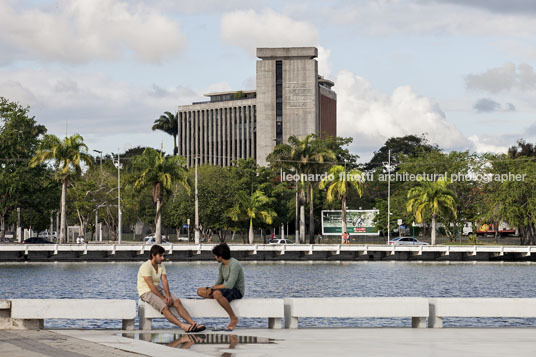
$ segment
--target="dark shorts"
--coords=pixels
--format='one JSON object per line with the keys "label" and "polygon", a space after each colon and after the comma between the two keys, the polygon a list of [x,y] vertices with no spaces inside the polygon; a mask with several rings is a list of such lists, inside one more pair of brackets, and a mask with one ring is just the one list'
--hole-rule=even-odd
{"label": "dark shorts", "polygon": [[229,289],[226,288],[222,289],[218,289],[226,299],[230,302],[237,299],[241,299],[243,297],[239,289],[235,288]]}

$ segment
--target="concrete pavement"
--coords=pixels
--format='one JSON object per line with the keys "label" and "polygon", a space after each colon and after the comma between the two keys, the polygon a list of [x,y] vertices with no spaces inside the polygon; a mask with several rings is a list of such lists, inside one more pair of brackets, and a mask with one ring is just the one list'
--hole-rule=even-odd
{"label": "concrete pavement", "polygon": [[[400,357],[431,356],[437,357],[468,356],[505,356],[513,353],[517,356],[536,356],[536,328],[455,328],[433,329],[389,328],[349,328],[347,329],[298,329],[294,330],[240,329],[232,333],[210,332],[205,333],[205,341],[197,344],[184,343],[175,348],[136,339],[121,337],[121,331],[105,330],[51,330],[29,331],[0,331],[0,356],[28,356],[32,357],[51,356],[163,356],[221,356],[225,353],[235,356],[394,356]],[[228,344],[234,339],[223,335],[254,336],[261,339],[274,339],[273,343],[249,344],[238,343]],[[151,332],[165,334],[162,339],[167,343],[174,338],[169,334],[183,335],[181,330],[162,330]],[[216,333],[220,336],[208,336]],[[190,347],[183,349],[177,347]]]}

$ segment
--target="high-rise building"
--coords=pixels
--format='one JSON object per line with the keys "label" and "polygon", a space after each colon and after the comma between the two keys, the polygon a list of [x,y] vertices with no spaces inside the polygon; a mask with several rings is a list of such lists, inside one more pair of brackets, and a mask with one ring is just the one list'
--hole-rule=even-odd
{"label": "high-rise building", "polygon": [[266,158],[277,144],[286,142],[289,136],[293,135],[302,138],[311,133],[332,136],[336,136],[336,93],[331,89],[334,83],[318,75],[317,49],[313,47],[295,47],[291,48],[257,48],[256,91],[240,91],[208,93],[209,101],[180,106],[178,110],[179,130],[179,154],[187,158],[189,167],[193,165],[196,156],[200,163],[227,166],[234,160],[241,158],[253,158],[261,165],[266,165]]}

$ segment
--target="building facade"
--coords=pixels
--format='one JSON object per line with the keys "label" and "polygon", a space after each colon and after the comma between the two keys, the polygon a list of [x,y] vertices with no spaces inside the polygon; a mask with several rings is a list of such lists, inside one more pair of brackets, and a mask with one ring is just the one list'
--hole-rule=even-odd
{"label": "building facade", "polygon": [[266,158],[276,145],[284,142],[292,135],[302,138],[311,133],[336,136],[336,94],[331,88],[334,83],[318,75],[317,49],[313,47],[298,48],[257,48],[256,83],[256,91],[223,92],[206,94],[211,100],[182,106],[178,108],[179,134],[179,155],[186,156],[189,166],[193,165],[197,156],[198,163],[228,166],[232,161],[242,158],[254,158],[259,165],[267,165]]}

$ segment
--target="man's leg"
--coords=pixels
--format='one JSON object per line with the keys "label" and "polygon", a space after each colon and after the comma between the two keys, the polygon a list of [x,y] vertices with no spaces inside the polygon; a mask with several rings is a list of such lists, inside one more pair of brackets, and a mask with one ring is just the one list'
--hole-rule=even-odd
{"label": "man's leg", "polygon": [[231,307],[229,302],[223,295],[220,290],[215,290],[212,295],[215,300],[220,304],[229,315],[230,317],[230,322],[228,326],[227,325],[227,329],[231,329],[231,330],[235,328],[239,321],[237,317]]}
{"label": "man's leg", "polygon": [[175,298],[173,302],[173,304],[177,311],[180,317],[181,317],[190,324],[192,325],[196,323],[194,321],[191,317],[188,312],[184,307],[181,302],[180,299],[176,298]]}
{"label": "man's leg", "polygon": [[162,313],[166,318],[168,321],[178,326],[182,329],[187,332],[191,326],[187,324],[183,323],[175,317],[175,315],[170,311],[169,307],[166,306],[162,311]]}

